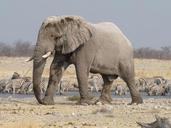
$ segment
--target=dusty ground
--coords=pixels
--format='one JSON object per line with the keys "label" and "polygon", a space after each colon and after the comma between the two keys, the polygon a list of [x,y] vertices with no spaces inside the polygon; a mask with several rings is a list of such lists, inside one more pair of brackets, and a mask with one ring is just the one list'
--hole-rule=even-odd
{"label": "dusty ground", "polygon": [[[82,106],[76,105],[74,101],[68,101],[66,97],[56,96],[55,99],[56,104],[52,106],[45,106],[37,104],[37,103],[34,97],[28,98],[16,98],[12,96],[7,98],[1,97],[0,100],[0,128],[51,128],[55,127],[64,128],[136,128],[140,127],[136,123],[136,121],[146,122],[150,122],[154,121],[154,116],[155,114],[159,115],[163,117],[171,117],[171,99],[164,99],[166,98],[158,99],[149,98],[144,100],[144,104],[140,105],[135,105],[129,106],[126,104],[130,102],[130,98],[122,98],[112,99],[114,100],[112,105],[104,105]],[[171,61],[151,60],[139,60],[135,59],[135,67],[136,77],[147,77],[156,76],[160,75],[166,78],[171,78]],[[32,72],[32,62],[27,63],[23,61],[27,58],[12,58],[0,57],[0,78],[10,78],[13,72],[16,71],[24,76],[31,76]],[[65,73],[65,77],[74,78],[75,76],[74,69],[72,65]],[[48,76],[49,72],[49,66],[52,59],[49,59],[46,67],[44,72],[44,76]]]}
{"label": "dusty ground", "polygon": [[128,106],[129,100],[131,100],[126,98],[124,99],[112,99],[114,100],[112,105],[98,105],[84,106],[76,105],[74,101],[67,101],[67,97],[61,96],[63,97],[59,96],[55,98],[56,104],[52,106],[46,106],[37,104],[34,97],[32,98],[28,98],[18,99],[11,97],[5,98],[1,98],[0,109],[0,127],[3,128],[61,128],[139,128],[135,121],[147,122],[151,122],[155,120],[154,118],[155,114],[159,115],[162,117],[167,117],[171,118],[171,100],[157,99],[158,100],[152,99],[148,99],[144,101],[144,104],[140,105],[136,105]]}

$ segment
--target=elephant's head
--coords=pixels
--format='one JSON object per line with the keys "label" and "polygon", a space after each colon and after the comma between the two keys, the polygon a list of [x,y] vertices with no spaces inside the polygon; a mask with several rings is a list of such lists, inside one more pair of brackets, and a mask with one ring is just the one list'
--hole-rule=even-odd
{"label": "elephant's head", "polygon": [[45,19],[40,28],[33,56],[32,58],[27,61],[29,61],[33,59],[33,87],[35,95],[39,103],[41,103],[42,102],[41,97],[41,90],[39,86],[41,81],[41,78],[45,63],[47,58],[51,55],[53,51],[58,51],[58,53],[63,54],[68,54],[75,51],[77,48],[87,42],[91,37],[93,33],[93,27],[87,22],[82,18],[77,16],[52,16]]}

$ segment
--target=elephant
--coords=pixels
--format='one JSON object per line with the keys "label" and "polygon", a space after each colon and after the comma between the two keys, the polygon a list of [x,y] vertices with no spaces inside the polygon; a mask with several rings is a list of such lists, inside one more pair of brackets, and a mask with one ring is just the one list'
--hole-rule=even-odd
{"label": "elephant", "polygon": [[45,92],[47,88],[48,82],[48,78],[44,77],[43,77],[40,84],[40,88],[42,93],[46,93]]}
{"label": "elephant", "polygon": [[[110,22],[106,22],[93,24],[85,20],[82,16],[50,16],[45,19],[42,24],[39,30],[35,47],[33,55],[27,61],[33,60],[33,88],[35,96],[37,100],[40,104],[49,105],[54,104],[54,98],[55,91],[62,77],[64,72],[71,63],[75,66],[78,83],[79,87],[80,99],[79,104],[83,105],[86,104],[94,104],[98,102],[105,103],[111,103],[112,99],[111,94],[111,87],[114,80],[120,77],[126,82],[130,90],[132,100],[130,104],[134,103],[138,104],[143,102],[143,100],[135,86],[134,72],[133,48],[131,42],[127,38],[116,25]],[[88,79],[89,73],[100,73],[102,77],[104,82],[102,90],[101,95],[98,100],[95,101],[92,95],[88,91]],[[44,97],[42,97],[40,86],[41,79],[45,64],[48,57],[53,54],[54,58],[50,67],[50,72],[48,86]]]}
{"label": "elephant", "polygon": [[151,123],[143,123],[137,122],[138,125],[142,127],[140,128],[171,128],[171,120],[168,118],[162,118],[156,115],[155,114],[156,121],[155,121]]}

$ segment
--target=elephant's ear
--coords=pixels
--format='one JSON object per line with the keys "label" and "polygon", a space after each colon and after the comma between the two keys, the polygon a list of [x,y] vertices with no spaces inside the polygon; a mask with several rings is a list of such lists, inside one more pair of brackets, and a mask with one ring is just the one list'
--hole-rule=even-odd
{"label": "elephant's ear", "polygon": [[85,43],[91,38],[93,34],[93,30],[92,26],[80,17],[74,16],[67,16],[69,17],[64,17],[61,21],[61,23],[65,25],[65,30],[63,38],[63,42],[62,51],[63,54],[67,54],[72,52],[76,50],[77,48]]}

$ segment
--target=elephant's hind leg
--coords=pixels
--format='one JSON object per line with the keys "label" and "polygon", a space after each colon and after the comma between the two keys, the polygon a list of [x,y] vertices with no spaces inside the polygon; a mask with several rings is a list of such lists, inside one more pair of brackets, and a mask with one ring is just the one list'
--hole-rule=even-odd
{"label": "elephant's hind leg", "polygon": [[95,104],[95,100],[93,96],[89,94],[91,93],[88,92],[88,69],[85,65],[79,66],[81,65],[76,65],[76,72],[78,83],[80,96],[80,100],[78,104],[84,105],[88,105]]}
{"label": "elephant's hind leg", "polygon": [[121,77],[126,83],[130,91],[130,92],[132,99],[132,103],[131,101],[130,105],[134,103],[138,104],[143,103],[143,101],[138,90],[135,86],[134,72],[134,68],[132,64],[131,63],[127,65],[126,64],[125,62],[123,65],[121,63],[120,67],[121,73],[120,71]]}
{"label": "elephant's hind leg", "polygon": [[118,76],[116,75],[111,76],[107,75],[102,75],[103,80],[104,82],[102,90],[101,95],[98,101],[96,102],[101,102],[103,104],[107,104],[105,103],[110,104],[112,100],[111,94],[111,90],[112,84],[115,78],[116,80]]}

